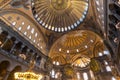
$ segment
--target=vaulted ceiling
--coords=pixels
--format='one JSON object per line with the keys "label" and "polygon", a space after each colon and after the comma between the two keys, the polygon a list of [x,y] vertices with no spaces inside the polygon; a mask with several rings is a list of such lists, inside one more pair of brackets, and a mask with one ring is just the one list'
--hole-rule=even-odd
{"label": "vaulted ceiling", "polygon": [[[104,14],[103,16],[104,11],[103,6],[103,0],[56,0],[0,0],[0,18],[16,31],[29,41],[45,55],[48,56],[54,60],[52,61],[59,61],[61,64],[72,63],[78,64],[83,62],[79,61],[82,60],[87,62],[86,66],[89,62],[90,58],[94,57],[95,56],[100,52],[104,51],[106,48],[103,43],[102,40],[104,37]],[[80,65],[81,67],[83,66],[84,67],[86,65]],[[99,37],[102,36],[102,38]]]}
{"label": "vaulted ceiling", "polygon": [[[80,30],[78,31],[72,31],[64,35],[55,42],[50,51],[49,56],[50,57],[52,58],[53,62],[59,62],[59,65],[69,64],[73,64],[78,65],[81,67],[83,66],[84,68],[86,63],[86,66],[90,61],[90,59],[94,57],[98,57],[100,53],[101,53],[107,49],[104,44],[102,38],[101,38],[95,33],[91,31],[87,30]],[[80,66],[80,63],[84,63],[82,64]]]}

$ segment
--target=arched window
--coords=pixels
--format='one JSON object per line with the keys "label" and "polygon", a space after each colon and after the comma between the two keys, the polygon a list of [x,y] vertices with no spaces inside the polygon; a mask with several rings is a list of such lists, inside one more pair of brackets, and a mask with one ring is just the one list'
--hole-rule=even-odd
{"label": "arched window", "polygon": [[104,61],[104,63],[106,67],[106,71],[108,72],[112,71],[110,66],[109,65],[107,61]]}
{"label": "arched window", "polygon": [[98,55],[100,56],[104,56],[103,55],[100,51]]}
{"label": "arched window", "polygon": [[83,74],[83,78],[84,80],[88,80],[88,75],[85,71]]}
{"label": "arched window", "polygon": [[112,80],[116,80],[115,77],[112,77]]}
{"label": "arched window", "polygon": [[78,72],[75,74],[77,75],[77,79],[80,80],[80,73]]}
{"label": "arched window", "polygon": [[90,69],[90,75],[92,80],[95,80],[95,78],[94,74]]}
{"label": "arched window", "polygon": [[106,66],[106,69],[108,72],[112,71],[110,67],[111,66]]}
{"label": "arched window", "polygon": [[52,78],[55,78],[55,70],[53,68],[52,71],[50,73]]}

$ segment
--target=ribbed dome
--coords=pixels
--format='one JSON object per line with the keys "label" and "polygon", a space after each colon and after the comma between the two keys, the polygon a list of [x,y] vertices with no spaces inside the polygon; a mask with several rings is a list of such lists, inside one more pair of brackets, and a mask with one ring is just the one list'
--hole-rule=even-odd
{"label": "ribbed dome", "polygon": [[32,6],[33,14],[35,18],[39,23],[40,24],[44,27],[50,30],[57,32],[62,32],[70,30],[76,28],[74,27],[78,27],[85,17],[87,13],[88,7],[88,0],[32,0]]}
{"label": "ribbed dome", "polygon": [[80,57],[80,58],[76,60],[73,64],[75,66],[83,68],[83,67],[87,67],[87,66],[90,62],[90,58],[84,57]]}
{"label": "ribbed dome", "polygon": [[[95,34],[92,33],[88,31],[89,32],[83,31],[75,31],[71,32],[63,36],[55,43],[57,45],[53,47],[58,48],[56,49],[58,52],[67,53],[65,52],[70,53],[75,53],[78,52],[76,53],[84,51],[89,48],[90,48],[91,45],[93,45],[93,43],[96,39],[96,38]],[[92,35],[94,36],[89,36]]]}
{"label": "ribbed dome", "polygon": [[91,58],[96,57],[98,57],[96,56],[100,54],[99,53],[104,51],[105,49],[105,47],[103,43],[101,38],[95,33],[91,31],[85,30],[81,30],[77,31],[73,31],[68,33],[64,35],[55,42],[51,48],[51,49],[48,56],[54,61],[57,63],[59,63],[59,65],[62,65],[66,63],[71,64],[77,67],[81,68],[85,68],[89,65],[90,61]]}
{"label": "ribbed dome", "polygon": [[57,56],[52,57],[53,64],[58,65],[56,64],[63,65],[67,63],[67,62],[65,58],[61,55],[57,55]]}

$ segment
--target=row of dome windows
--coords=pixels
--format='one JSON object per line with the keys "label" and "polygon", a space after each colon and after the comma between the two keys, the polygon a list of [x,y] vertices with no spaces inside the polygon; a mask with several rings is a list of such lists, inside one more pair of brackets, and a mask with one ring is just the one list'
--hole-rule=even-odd
{"label": "row of dome windows", "polygon": [[[104,27],[104,17],[103,10],[104,12],[103,5],[100,5],[104,3],[100,3],[100,1],[103,2],[103,0],[96,0],[97,10],[99,12],[98,16],[102,23],[103,28],[102,26],[103,29]],[[98,19],[98,21],[99,21],[99,20]]]}
{"label": "row of dome windows", "polygon": [[[31,30],[32,35],[33,33],[34,35],[35,30],[33,27]],[[30,30],[31,26],[29,24],[27,27],[27,30]],[[17,23],[16,22],[12,22],[12,24],[14,27]],[[38,35],[38,33],[35,33],[35,37],[39,36]],[[19,27],[18,30],[22,30],[22,27]],[[26,23],[22,22],[22,26],[23,25]]]}
{"label": "row of dome windows", "polygon": [[[40,43],[38,43],[37,42],[37,40],[36,41],[37,37],[38,37],[38,33],[36,32],[35,34],[35,29],[30,26],[32,25],[28,25],[26,29],[28,30],[26,31],[22,33],[26,36],[29,35],[28,38],[33,41],[33,42],[38,44],[36,46],[40,46],[40,47],[42,49],[44,47],[41,46],[40,45]],[[21,31],[23,27],[21,27],[25,25],[25,22],[22,22],[21,25],[23,25],[17,28],[20,32]],[[12,21],[12,26],[16,26],[17,24],[17,22],[15,20],[13,23]],[[33,33],[35,37],[36,37],[36,39],[35,39],[33,38],[32,40],[32,37]],[[29,31],[31,32],[32,35],[31,36],[29,32],[26,32]],[[41,41],[40,37],[38,41],[41,42],[39,41]],[[31,29],[32,30],[30,30],[30,29]]]}

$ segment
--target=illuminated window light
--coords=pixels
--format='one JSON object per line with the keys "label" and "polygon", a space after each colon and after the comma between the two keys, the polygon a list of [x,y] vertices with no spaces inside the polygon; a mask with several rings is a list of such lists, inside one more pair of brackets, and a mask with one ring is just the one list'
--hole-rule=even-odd
{"label": "illuminated window light", "polygon": [[53,64],[56,64],[55,60],[54,62],[53,60]]}
{"label": "illuminated window light", "polygon": [[100,8],[97,8],[98,11],[100,11]]}
{"label": "illuminated window light", "polygon": [[60,51],[62,51],[61,47],[59,50]]}
{"label": "illuminated window light", "polygon": [[23,27],[19,27],[18,30],[20,31],[22,28]]}
{"label": "illuminated window light", "polygon": [[41,18],[37,18],[37,21],[41,20],[39,19]]}
{"label": "illuminated window light", "polygon": [[60,65],[59,62],[56,62],[56,65]]}
{"label": "illuminated window light", "polygon": [[51,29],[51,26],[49,26],[48,29]]}
{"label": "illuminated window light", "polygon": [[67,31],[67,27],[65,27],[65,31]]}
{"label": "illuminated window light", "polygon": [[23,25],[26,23],[22,22],[22,26]]}
{"label": "illuminated window light", "polygon": [[45,23],[42,23],[42,26],[45,26]]}
{"label": "illuminated window light", "polygon": [[37,40],[32,41],[35,43],[36,41]]}
{"label": "illuminated window light", "polygon": [[106,66],[106,70],[109,72],[111,72],[112,71],[110,67],[111,66]]}
{"label": "illuminated window light", "polygon": [[45,28],[48,28],[48,25],[46,23]]}
{"label": "illuminated window light", "polygon": [[57,31],[57,28],[55,28],[55,31]]}
{"label": "illuminated window light", "polygon": [[52,30],[54,30],[54,27],[52,27]]}
{"label": "illuminated window light", "polygon": [[16,22],[12,22],[12,25],[15,26],[16,24]]}
{"label": "illuminated window light", "polygon": [[40,23],[41,25],[43,21],[42,20],[38,22]]}
{"label": "illuminated window light", "polygon": [[106,55],[109,55],[110,54],[108,50],[106,50],[102,52]]}
{"label": "illuminated window light", "polygon": [[42,49],[44,47],[41,46],[40,48]]}
{"label": "illuminated window light", "polygon": [[36,14],[35,17],[36,19],[38,16],[38,14]]}
{"label": "illuminated window light", "polygon": [[74,23],[74,26],[77,27],[77,23]]}
{"label": "illuminated window light", "polygon": [[58,28],[58,32],[62,31],[60,30],[62,29]]}
{"label": "illuminated window light", "polygon": [[115,77],[112,77],[112,80],[116,80]]}
{"label": "illuminated window light", "polygon": [[27,35],[27,32],[24,32],[24,35]]}
{"label": "illuminated window light", "polygon": [[94,74],[90,69],[90,75],[93,80],[95,80]]}
{"label": "illuminated window light", "polygon": [[88,48],[87,44],[86,46],[85,44],[85,48]]}
{"label": "illuminated window light", "polygon": [[75,73],[77,74],[77,79],[80,80],[80,73],[79,72]]}
{"label": "illuminated window light", "polygon": [[84,20],[81,18],[80,21],[81,22]]}
{"label": "illuminated window light", "polygon": [[51,77],[54,78],[55,78],[55,71],[53,69],[51,72]]}
{"label": "illuminated window light", "polygon": [[84,80],[88,80],[88,74],[84,72],[83,75]]}
{"label": "illuminated window light", "polygon": [[67,50],[67,54],[68,53],[71,51]]}
{"label": "illuminated window light", "polygon": [[38,35],[38,33],[35,33],[35,37],[39,36]]}
{"label": "illuminated window light", "polygon": [[29,36],[29,40],[30,39],[33,37]]}
{"label": "illuminated window light", "polygon": [[75,26],[71,25],[71,28],[74,29],[74,27]]}
{"label": "illuminated window light", "polygon": [[27,30],[29,30],[31,26],[29,24],[27,27]]}
{"label": "illuminated window light", "polygon": [[31,32],[33,35],[34,31],[34,28],[32,28]]}
{"label": "illuminated window light", "polygon": [[103,56],[103,55],[100,51],[98,54],[99,56]]}
{"label": "illuminated window light", "polygon": [[32,6],[34,6],[34,3],[32,3]]}
{"label": "illuminated window light", "polygon": [[91,40],[89,41],[93,43],[95,41]]}
{"label": "illuminated window light", "polygon": [[96,4],[99,5],[100,5],[98,0],[97,2],[96,0]]}
{"label": "illuminated window light", "polygon": [[80,21],[77,21],[78,26],[80,23]]}
{"label": "illuminated window light", "polygon": [[62,28],[62,32],[64,32],[64,28]]}
{"label": "illuminated window light", "polygon": [[83,15],[82,17],[84,20],[85,16],[85,15]]}
{"label": "illuminated window light", "polygon": [[108,65],[108,62],[106,61],[104,61],[105,65]]}
{"label": "illuminated window light", "polygon": [[78,52],[79,52],[79,49],[75,50]]}
{"label": "illuminated window light", "polygon": [[68,26],[68,30],[71,30],[71,28],[72,27]]}

